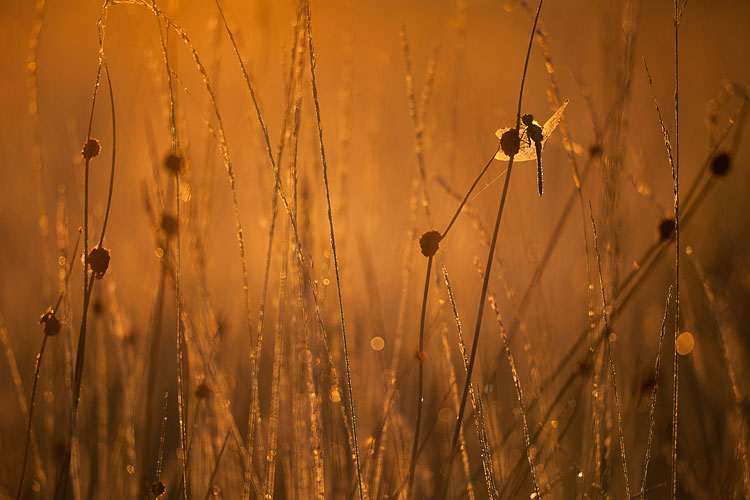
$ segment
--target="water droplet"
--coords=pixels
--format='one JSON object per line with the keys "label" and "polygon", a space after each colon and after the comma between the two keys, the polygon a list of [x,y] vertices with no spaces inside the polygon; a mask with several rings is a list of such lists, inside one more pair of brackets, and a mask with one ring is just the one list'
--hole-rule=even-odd
{"label": "water droplet", "polygon": [[693,335],[689,332],[682,332],[678,337],[676,341],[676,349],[679,355],[686,355],[691,353],[694,347],[695,343]]}
{"label": "water droplet", "polygon": [[305,349],[302,349],[298,354],[299,361],[305,363],[310,363],[312,360],[312,354],[309,350]]}
{"label": "water droplet", "polygon": [[339,392],[336,388],[332,389],[330,394],[330,398],[332,402],[337,403],[341,401],[341,397]]}
{"label": "water droplet", "polygon": [[371,338],[370,344],[371,348],[376,351],[380,351],[384,348],[385,342],[383,338],[379,336],[378,336]]}

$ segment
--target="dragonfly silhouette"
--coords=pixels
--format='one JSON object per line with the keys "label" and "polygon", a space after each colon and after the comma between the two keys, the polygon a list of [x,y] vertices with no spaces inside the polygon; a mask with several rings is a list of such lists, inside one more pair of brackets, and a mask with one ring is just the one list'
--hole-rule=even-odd
{"label": "dragonfly silhouette", "polygon": [[[556,128],[561,120],[564,112],[568,103],[567,98],[550,118],[545,122],[543,126],[538,123],[531,114],[523,115],[519,127],[518,134],[521,140],[519,151],[514,157],[514,162],[537,161],[538,189],[540,197],[543,192],[543,180],[541,156],[543,148],[548,138]],[[494,156],[496,160],[507,161],[511,158],[501,150]],[[512,128],[506,127],[497,130],[496,135],[499,139],[506,132]]]}

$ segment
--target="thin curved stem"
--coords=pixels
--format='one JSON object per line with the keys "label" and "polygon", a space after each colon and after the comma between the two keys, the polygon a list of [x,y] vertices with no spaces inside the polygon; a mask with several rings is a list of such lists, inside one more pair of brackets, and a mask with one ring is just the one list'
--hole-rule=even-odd
{"label": "thin curved stem", "polygon": [[[84,208],[83,241],[84,248],[83,259],[84,264],[83,281],[83,308],[76,355],[72,395],[73,395],[70,422],[69,440],[71,445],[64,458],[56,484],[54,497],[58,498],[63,489],[67,488],[67,483],[69,476],[73,439],[77,433],[77,418],[81,383],[83,371],[87,325],[87,316],[94,276],[89,279],[88,272],[88,216],[89,194],[89,169],[91,156],[87,153],[84,157]],[[98,22],[100,31],[100,45],[99,58],[89,118],[86,141],[84,148],[88,147],[91,136],[95,106],[101,79],[102,68],[104,63],[102,40],[102,23],[107,9],[106,2]]]}
{"label": "thin curved stem", "polygon": [[640,498],[645,498],[648,471],[648,467],[650,462],[651,451],[655,421],[656,400],[659,382],[659,378],[661,367],[661,349],[663,340],[665,335],[666,325],[668,317],[668,311],[672,293],[672,286],[670,285],[666,301],[663,319],[661,325],[660,334],[655,364],[654,377],[654,385],[652,389],[650,410],[649,413],[649,426],[645,456],[644,463],[644,468],[640,493]]}
{"label": "thin curved stem", "polygon": [[[494,230],[486,265],[475,326],[474,338],[461,401],[459,408],[459,412],[453,435],[451,450],[442,484],[440,498],[445,499],[451,475],[452,464],[457,452],[458,442],[462,423],[465,412],[468,394],[476,358],[486,297],[494,254],[499,232],[499,228],[507,196],[515,154],[511,154],[509,159],[508,168],[496,219]],[[540,0],[532,28],[524,65],[519,96],[516,125],[516,131],[520,124],[520,113],[527,69],[536,28],[544,0]]]}
{"label": "thin curved stem", "polygon": [[424,350],[424,335],[426,310],[429,288],[430,279],[434,254],[428,257],[421,312],[419,339],[419,349],[417,354],[418,364],[418,396],[417,413],[415,427],[414,436],[408,482],[407,497],[411,498],[419,447],[419,437],[423,406],[424,364],[426,357]]}
{"label": "thin curved stem", "polygon": [[672,482],[671,495],[672,500],[677,499],[677,448],[678,426],[679,376],[679,368],[677,346],[677,339],[679,335],[680,301],[680,204],[679,181],[679,42],[679,27],[682,14],[678,8],[678,0],[674,0],[674,105],[675,127],[675,143],[673,173],[674,197],[675,241],[675,307],[674,330],[673,373],[672,435],[671,462],[671,478]]}
{"label": "thin curved stem", "polygon": [[506,177],[501,198],[490,248],[481,292],[474,335],[474,339],[468,365],[466,372],[466,380],[463,391],[461,402],[459,406],[459,412],[454,431],[451,447],[451,452],[447,463],[447,467],[442,486],[442,492],[439,498],[445,500],[447,493],[447,489],[451,474],[450,473],[453,461],[457,452],[457,448],[461,426],[465,412],[467,399],[473,371],[476,359],[476,355],[481,327],[481,323],[483,315],[490,274],[501,221],[508,190],[513,163],[513,156],[511,156],[509,161],[508,174]]}
{"label": "thin curved stem", "polygon": [[[174,279],[176,300],[176,342],[178,418],[179,423],[182,475],[183,486],[182,491],[184,500],[189,499],[188,462],[188,438],[187,434],[186,395],[184,387],[184,334],[182,326],[182,316],[183,318],[181,287],[181,257],[180,248],[181,244],[180,213],[180,184],[179,169],[174,172],[176,216],[177,222],[175,254],[176,260],[176,266]],[[173,154],[177,154],[179,147],[175,111],[175,103],[172,74],[170,66],[167,46],[161,25],[160,12],[156,7],[155,0],[152,0],[153,9],[157,22],[166,72],[169,97],[169,110],[171,145]],[[166,32],[169,33],[169,20],[167,20]]]}
{"label": "thin curved stem", "polygon": [[45,333],[38,355],[36,359],[34,376],[29,406],[28,419],[26,434],[26,438],[20,478],[16,498],[16,500],[20,500],[22,495],[26,469],[28,458],[28,454],[30,443],[32,422],[35,405],[35,399],[40,372],[42,359],[45,349],[48,337]]}
{"label": "thin curved stem", "polygon": [[344,354],[346,382],[349,400],[349,406],[352,429],[353,447],[359,490],[359,500],[365,499],[365,494],[361,471],[356,424],[356,418],[354,397],[352,389],[350,363],[347,344],[346,323],[345,323],[338,258],[334,229],[327,163],[323,138],[323,134],[315,71],[316,63],[312,38],[310,3],[306,3],[305,7],[311,78],[311,82],[322,165],[327,207],[327,215],[329,224],[330,240],[336,280],[338,303],[340,316],[343,354]]}
{"label": "thin curved stem", "polygon": [[500,150],[500,144],[499,142],[497,148],[473,182],[463,199],[460,203],[446,228],[441,235],[441,240],[444,239],[454,224],[462,210],[468,201],[471,194],[476,187],[478,183],[483,176],[492,164],[495,158],[495,156]]}
{"label": "thin curved stem", "polygon": [[107,200],[103,223],[98,246],[102,247],[103,242],[109,218],[113,193],[115,169],[116,157],[116,130],[115,107],[112,84],[106,60],[103,57],[103,62],[104,70],[107,81],[110,100],[110,105],[112,128],[112,153],[110,177]]}
{"label": "thin curved stem", "polygon": [[612,342],[610,339],[610,317],[609,317],[599,249],[598,242],[598,237],[591,204],[589,202],[589,210],[593,233],[594,240],[594,244],[602,302],[602,317],[604,325],[603,335],[605,339],[607,350],[607,354],[613,388],[613,394],[615,401],[617,427],[618,433],[625,485],[626,494],[626,498],[630,498],[630,490],[629,479],[622,421],[622,414],[616,378],[616,373],[612,350]]}

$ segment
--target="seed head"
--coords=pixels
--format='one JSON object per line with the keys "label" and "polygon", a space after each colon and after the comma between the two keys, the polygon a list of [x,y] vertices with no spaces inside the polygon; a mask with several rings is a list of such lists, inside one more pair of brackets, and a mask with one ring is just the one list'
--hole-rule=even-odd
{"label": "seed head", "polygon": [[61,324],[55,313],[52,309],[50,309],[42,315],[39,321],[39,323],[43,325],[44,334],[51,337],[56,335],[60,332],[61,328]]}
{"label": "seed head", "polygon": [[166,488],[165,483],[160,480],[158,480],[153,482],[150,486],[150,493],[156,498],[163,496],[166,492]]}
{"label": "seed head", "polygon": [[199,399],[208,399],[212,394],[211,390],[205,382],[201,382],[198,386],[195,391],[195,396]]}
{"label": "seed head", "polygon": [[419,243],[420,243],[421,251],[424,256],[429,257],[434,256],[437,251],[439,247],[439,243],[441,239],[441,234],[437,231],[428,231],[421,236]]}
{"label": "seed head", "polygon": [[102,279],[108,268],[110,261],[110,252],[108,249],[99,246],[91,250],[88,257],[88,262],[96,279]]}
{"label": "seed head", "polygon": [[672,218],[664,218],[659,222],[658,228],[659,240],[662,242],[671,239],[675,230],[675,220]]}
{"label": "seed head", "polygon": [[502,134],[500,141],[502,151],[509,157],[516,155],[519,151],[520,147],[520,138],[518,133],[518,129],[512,128]]}
{"label": "seed head", "polygon": [[97,299],[92,302],[92,310],[94,314],[98,316],[102,314],[104,311],[104,306],[102,302],[98,297]]}
{"label": "seed head", "polygon": [[89,138],[83,147],[81,152],[82,156],[85,160],[90,160],[97,156],[101,152],[101,147],[97,139]]}
{"label": "seed head", "polygon": [[586,359],[578,363],[576,367],[576,373],[580,376],[584,377],[591,373],[593,368],[593,364],[590,359]]}
{"label": "seed head", "polygon": [[184,161],[183,157],[176,152],[172,151],[165,157],[164,162],[164,167],[171,172],[176,175],[182,172],[184,167]]}
{"label": "seed head", "polygon": [[731,166],[731,158],[729,154],[725,152],[721,152],[714,156],[711,161],[710,167],[713,174],[718,177],[723,176],[728,172]]}
{"label": "seed head", "polygon": [[640,385],[640,390],[641,394],[651,393],[657,381],[653,375],[650,375],[641,380]]}
{"label": "seed head", "polygon": [[52,454],[57,460],[62,461],[64,460],[68,453],[70,453],[70,448],[69,443],[65,440],[57,440],[51,447]]}
{"label": "seed head", "polygon": [[179,224],[177,219],[174,215],[166,214],[162,214],[161,222],[160,226],[167,236],[171,236],[176,235],[178,230]]}

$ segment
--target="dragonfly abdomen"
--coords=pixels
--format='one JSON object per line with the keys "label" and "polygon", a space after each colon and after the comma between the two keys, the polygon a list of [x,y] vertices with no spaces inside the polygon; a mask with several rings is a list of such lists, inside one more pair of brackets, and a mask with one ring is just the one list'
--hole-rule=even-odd
{"label": "dragonfly abdomen", "polygon": [[536,146],[537,166],[538,186],[538,190],[540,198],[543,193],[543,175],[541,158],[542,150],[541,143],[537,141]]}

